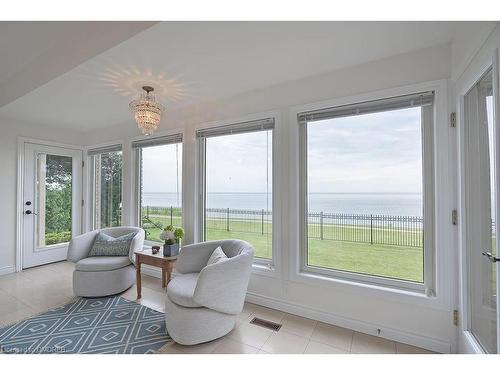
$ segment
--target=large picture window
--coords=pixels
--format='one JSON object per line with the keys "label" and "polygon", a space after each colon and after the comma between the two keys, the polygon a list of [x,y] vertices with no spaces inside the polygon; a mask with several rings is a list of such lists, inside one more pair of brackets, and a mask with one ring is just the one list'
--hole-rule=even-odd
{"label": "large picture window", "polygon": [[133,142],[132,146],[136,150],[137,168],[137,185],[138,219],[140,227],[146,231],[146,240],[157,242],[162,242],[159,236],[161,232],[167,225],[182,226],[182,134],[142,140]]}
{"label": "large picture window", "polygon": [[254,245],[256,258],[267,260],[272,259],[273,217],[272,211],[273,151],[273,136],[274,118],[255,121],[198,131],[198,136],[200,140],[203,169],[202,173],[203,195],[203,232],[204,240],[228,239],[233,238],[245,240]]}
{"label": "large picture window", "polygon": [[425,138],[432,132],[433,93],[422,93],[299,114],[304,159],[303,170],[304,195],[303,200],[303,268],[316,272],[372,281],[376,278],[382,283],[404,283],[423,290],[426,278],[432,279],[432,264],[425,264],[432,261],[432,226],[426,224],[432,217],[432,152]]}
{"label": "large picture window", "polygon": [[97,229],[122,225],[122,153],[121,146],[118,145],[99,149],[89,150],[89,154],[91,163],[92,195],[92,228]]}

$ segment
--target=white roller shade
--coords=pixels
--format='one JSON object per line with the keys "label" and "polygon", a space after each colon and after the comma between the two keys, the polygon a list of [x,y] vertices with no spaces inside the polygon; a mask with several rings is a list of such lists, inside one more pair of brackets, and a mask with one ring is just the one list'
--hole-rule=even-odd
{"label": "white roller shade", "polygon": [[299,113],[297,116],[300,123],[305,123],[309,121],[316,121],[342,117],[352,116],[392,110],[394,110],[432,105],[434,101],[434,92],[423,92],[414,94],[377,100],[354,104],[350,105],[346,105],[318,110]]}
{"label": "white roller shade", "polygon": [[197,130],[196,134],[198,138],[205,138],[218,136],[232,134],[245,133],[273,129],[274,127],[274,118],[267,118],[263,119],[255,120],[244,122],[231,124],[227,125],[204,129]]}

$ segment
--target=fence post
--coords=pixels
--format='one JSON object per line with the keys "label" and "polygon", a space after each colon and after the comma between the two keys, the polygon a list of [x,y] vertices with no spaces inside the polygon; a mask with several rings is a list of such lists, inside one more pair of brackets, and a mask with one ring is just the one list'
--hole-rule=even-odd
{"label": "fence post", "polygon": [[227,209],[227,213],[226,224],[226,228],[228,232],[230,231],[229,220],[230,209],[228,207]]}
{"label": "fence post", "polygon": [[263,236],[264,232],[264,209],[262,209],[262,214],[261,219],[262,217],[261,224],[261,231]]}
{"label": "fence post", "polygon": [[173,225],[173,206],[171,206],[170,209],[170,221],[171,219],[170,225]]}
{"label": "fence post", "polygon": [[370,244],[373,244],[373,214],[370,214]]}
{"label": "fence post", "polygon": [[321,211],[320,214],[320,239],[322,240],[324,239],[323,228],[323,211]]}

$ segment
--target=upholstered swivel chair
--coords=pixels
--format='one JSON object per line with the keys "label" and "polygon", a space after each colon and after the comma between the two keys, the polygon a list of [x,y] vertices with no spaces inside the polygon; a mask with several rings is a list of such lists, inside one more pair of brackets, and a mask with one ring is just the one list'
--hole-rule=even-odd
{"label": "upholstered swivel chair", "polygon": [[[238,315],[242,311],[252,267],[254,248],[248,243],[241,240],[219,240],[183,246],[178,257],[176,265],[177,274],[170,282],[167,287],[166,310],[166,324],[168,333],[176,343],[186,345],[192,345],[213,340],[225,335],[233,329]],[[219,245],[229,259],[218,263],[207,265],[208,260],[213,252]]]}
{"label": "upholstered swivel chair", "polygon": [[[100,230],[96,230],[74,237],[70,242],[67,256],[67,260],[76,263],[73,275],[73,287],[75,295],[85,297],[98,297],[117,294],[122,292],[131,287],[135,281],[135,259],[134,252],[143,248],[145,233],[143,229],[135,227],[113,227]],[[101,232],[112,237],[119,237],[133,232],[137,232],[131,242],[128,256],[96,256],[88,257],[97,235],[100,231]]]}

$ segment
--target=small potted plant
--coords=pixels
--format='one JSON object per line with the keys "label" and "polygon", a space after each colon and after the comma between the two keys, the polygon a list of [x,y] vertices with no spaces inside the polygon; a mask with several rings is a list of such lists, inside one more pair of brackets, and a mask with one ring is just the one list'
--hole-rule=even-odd
{"label": "small potted plant", "polygon": [[184,230],[180,227],[175,227],[171,225],[165,227],[163,231],[160,235],[160,238],[166,242],[163,246],[163,255],[166,257],[178,256],[179,250],[180,242],[184,235]]}

